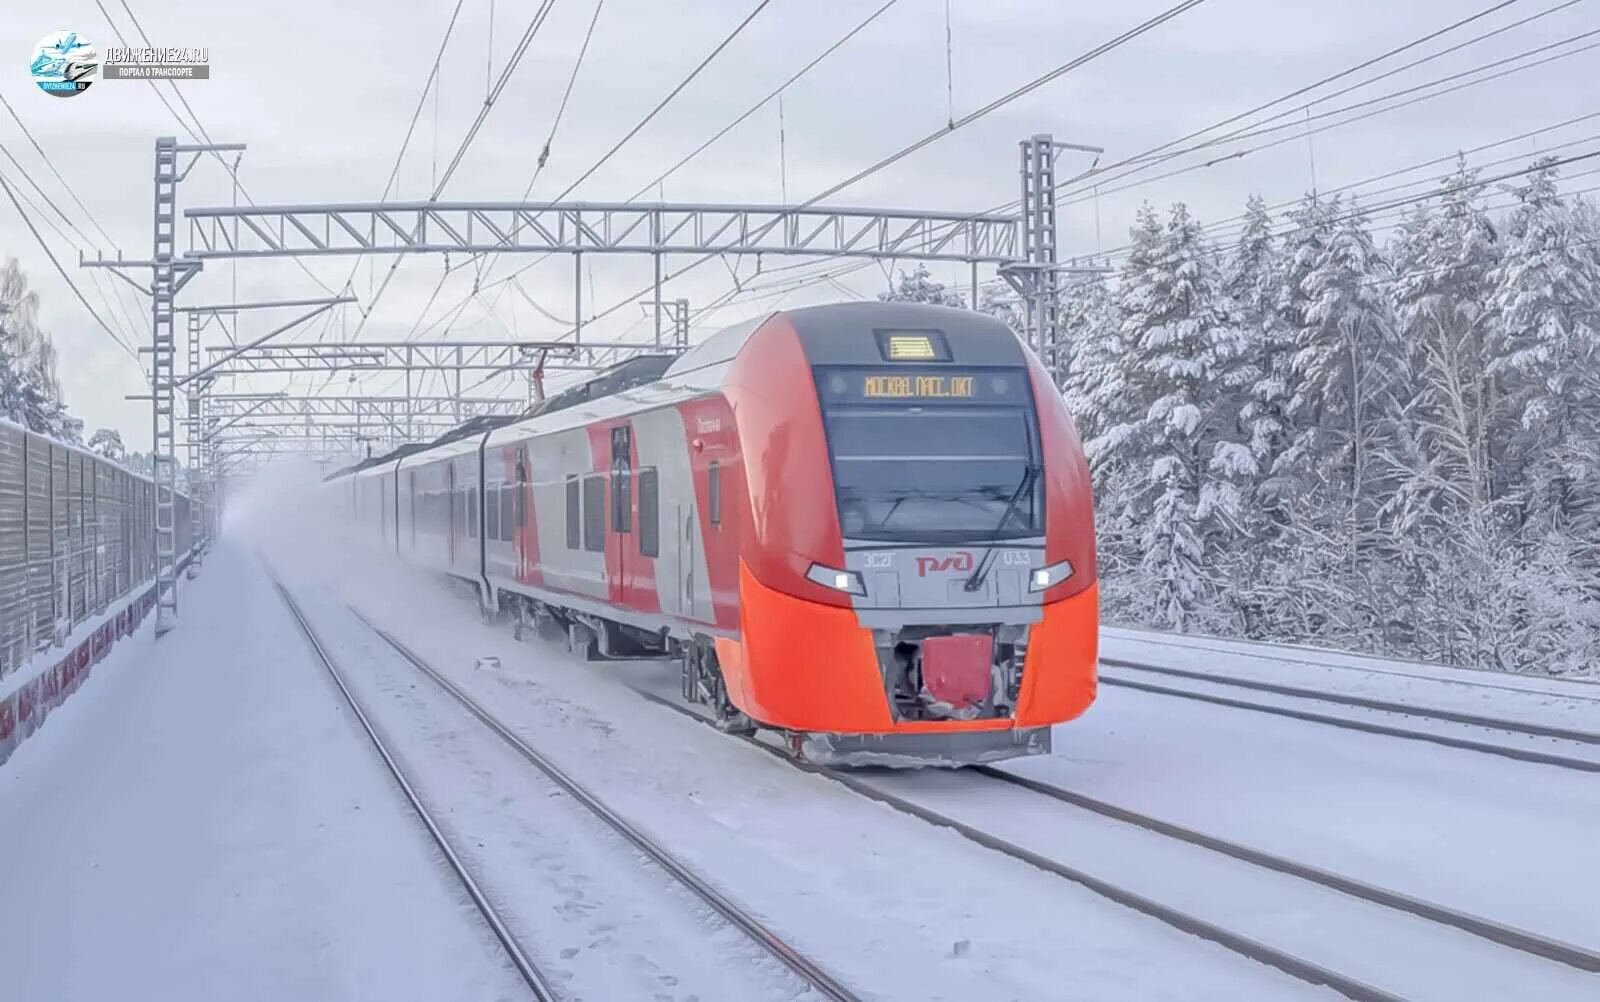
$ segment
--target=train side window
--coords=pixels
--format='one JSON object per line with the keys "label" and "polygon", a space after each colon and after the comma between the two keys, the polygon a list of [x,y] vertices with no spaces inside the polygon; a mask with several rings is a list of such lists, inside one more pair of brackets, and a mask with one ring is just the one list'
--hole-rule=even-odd
{"label": "train side window", "polygon": [[605,490],[606,479],[602,474],[585,478],[583,482],[583,508],[584,548],[591,552],[604,552],[606,527]]}
{"label": "train side window", "polygon": [[467,490],[467,536],[471,538],[478,538],[479,507],[478,488],[472,487]]}
{"label": "train side window", "polygon": [[484,536],[488,539],[499,539],[500,511],[500,493],[498,489],[490,488],[486,486],[483,491],[485,503],[484,520]]}
{"label": "train side window", "polygon": [[708,514],[709,524],[713,527],[720,527],[722,521],[720,464],[714,461],[709,464],[708,471]]}
{"label": "train side window", "polygon": [[581,536],[582,518],[580,490],[580,479],[575,475],[566,477],[566,507],[565,505],[567,545],[569,549],[576,550],[581,548],[582,544]]}
{"label": "train side window", "polygon": [[500,507],[500,538],[507,542],[515,540],[515,530],[524,512],[523,485],[519,483],[502,487]]}
{"label": "train side window", "polygon": [[658,471],[654,467],[641,469],[638,474],[639,527],[638,532],[639,551],[642,556],[651,557],[659,556],[659,494]]}

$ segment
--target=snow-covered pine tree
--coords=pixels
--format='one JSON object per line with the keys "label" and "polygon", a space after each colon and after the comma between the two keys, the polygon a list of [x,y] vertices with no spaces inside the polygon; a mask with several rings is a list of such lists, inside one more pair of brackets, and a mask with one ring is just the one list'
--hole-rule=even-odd
{"label": "snow-covered pine tree", "polygon": [[1504,667],[1511,613],[1501,600],[1505,571],[1497,562],[1515,557],[1505,538],[1505,515],[1519,504],[1520,486],[1496,475],[1507,446],[1508,406],[1489,371],[1497,339],[1489,307],[1491,275],[1502,255],[1497,232],[1481,205],[1482,186],[1464,160],[1439,188],[1437,209],[1409,217],[1395,248],[1398,273],[1394,298],[1402,332],[1411,349],[1414,385],[1411,412],[1418,452],[1411,481],[1394,508],[1406,518],[1398,528],[1412,543],[1414,616],[1420,646],[1430,655],[1450,662]]}
{"label": "snow-covered pine tree", "polygon": [[925,263],[919,263],[912,273],[901,271],[894,289],[879,295],[879,300],[887,302],[909,302],[960,307],[966,306],[963,296],[932,279],[930,270]]}
{"label": "snow-covered pine tree", "polygon": [[107,459],[120,463],[127,459],[127,452],[119,431],[109,428],[100,428],[93,433],[87,443],[90,450]]}
{"label": "snow-covered pine tree", "polygon": [[[1129,403],[1143,410],[1125,431],[1107,431],[1130,449],[1129,509],[1141,531],[1138,540],[1142,584],[1154,621],[1177,628],[1223,626],[1216,558],[1239,529],[1241,487],[1255,472],[1254,456],[1238,436],[1238,399],[1229,392],[1230,376],[1238,371],[1242,347],[1241,333],[1227,313],[1215,251],[1206,241],[1201,227],[1181,203],[1175,206],[1153,247],[1139,248],[1148,256],[1124,294],[1123,336],[1129,347],[1125,378]],[[1145,209],[1134,240],[1150,229],[1154,214]]]}
{"label": "snow-covered pine tree", "polygon": [[1489,276],[1493,334],[1489,367],[1509,418],[1498,478],[1525,487],[1516,519],[1542,533],[1563,527],[1593,539],[1600,530],[1600,472],[1591,465],[1600,436],[1600,300],[1600,268],[1580,240],[1576,216],[1556,190],[1556,169],[1547,160],[1517,191],[1518,205],[1506,221],[1504,254]]}
{"label": "snow-covered pine tree", "polygon": [[37,432],[68,441],[81,432],[81,425],[66,412],[56,373],[56,353],[48,335],[40,327],[38,321],[39,299],[15,259],[8,259],[0,271],[0,414]]}
{"label": "snow-covered pine tree", "polygon": [[[1058,374],[1058,383],[1081,436],[1086,443],[1094,442],[1104,429],[1117,404],[1120,393],[1119,365],[1124,352],[1115,302],[1104,276],[1092,275],[1074,279],[1061,292],[1058,340],[1065,371]],[[1093,449],[1088,449],[1092,469],[1100,457]]]}
{"label": "snow-covered pine tree", "polygon": [[1408,361],[1386,293],[1389,271],[1355,205],[1335,199],[1328,203],[1331,222],[1325,242],[1299,283],[1305,303],[1303,325],[1296,331],[1290,411],[1297,432],[1290,453],[1309,476],[1314,491],[1298,505],[1297,525],[1311,528],[1317,563],[1347,589],[1323,615],[1329,623],[1342,622],[1344,633],[1374,633],[1387,639],[1389,626],[1405,617],[1396,606],[1398,585],[1387,578],[1396,556],[1379,518],[1407,470],[1409,454],[1404,427]]}

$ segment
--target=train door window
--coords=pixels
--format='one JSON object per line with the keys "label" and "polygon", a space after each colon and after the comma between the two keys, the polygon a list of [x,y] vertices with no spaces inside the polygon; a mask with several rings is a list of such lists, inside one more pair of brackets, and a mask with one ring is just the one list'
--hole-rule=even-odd
{"label": "train door window", "polygon": [[479,533],[479,496],[477,487],[470,487],[467,493],[467,534],[469,538],[477,538]]}
{"label": "train door window", "polygon": [[566,477],[565,486],[565,508],[567,545],[569,549],[576,550],[581,548],[582,513],[580,491],[580,479],[574,475]]}
{"label": "train door window", "polygon": [[709,464],[708,471],[708,514],[709,524],[713,527],[720,527],[722,521],[720,464],[714,461]]}
{"label": "train door window", "polygon": [[484,536],[488,539],[500,539],[500,490],[486,487],[483,492],[485,504],[484,509]]}
{"label": "train door window", "polygon": [[501,490],[500,515],[500,538],[505,541],[513,541],[515,537],[515,529],[519,522],[514,516],[521,512],[523,497],[523,485],[518,483],[504,486]]}
{"label": "train door window", "polygon": [[639,525],[638,538],[640,555],[648,557],[659,557],[659,492],[658,471],[654,468],[644,468],[639,471],[638,478]]}
{"label": "train door window", "polygon": [[584,549],[593,552],[604,552],[605,546],[604,540],[606,529],[605,490],[606,478],[601,474],[585,478],[583,482],[583,495]]}
{"label": "train door window", "polygon": [[626,533],[631,531],[632,514],[631,467],[631,428],[624,425],[614,428],[611,433],[612,449],[611,477],[612,481],[612,526],[615,532]]}
{"label": "train door window", "polygon": [[527,502],[526,487],[528,480],[527,458],[525,452],[519,456],[516,466],[516,486],[513,494],[514,524],[518,527],[525,527],[527,523]]}

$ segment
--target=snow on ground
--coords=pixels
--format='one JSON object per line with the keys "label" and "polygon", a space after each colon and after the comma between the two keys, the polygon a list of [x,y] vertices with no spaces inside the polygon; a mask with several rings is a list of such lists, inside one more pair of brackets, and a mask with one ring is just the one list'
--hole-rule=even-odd
{"label": "snow on ground", "polygon": [[[482,625],[473,606],[439,583],[370,549],[344,547],[315,524],[288,520],[288,506],[272,506],[279,519],[253,535],[293,584],[318,581],[356,604],[488,705],[579,780],[868,998],[909,1000],[1124,999],[1278,999],[1329,995],[1096,896],[1083,888],[997,854],[781,763],[692,721],[650,705],[606,672],[578,665],[552,645],[514,642],[507,627]],[[475,670],[474,661],[485,654],[502,658],[501,672]]]}
{"label": "snow on ground", "polygon": [[106,999],[285,1000],[521,999],[527,995],[480,921],[437,861],[425,835],[306,647],[278,598],[245,555],[224,543],[214,550],[199,578],[184,585],[178,629],[155,643],[145,633],[121,646],[0,770],[0,997],[21,1002]]}
{"label": "snow on ground", "polygon": [[1452,1002],[1472,998],[1535,998],[1545,1002],[1583,1002],[1600,996],[1600,977],[1489,942],[1465,932],[1315,885],[970,773],[927,770],[871,776],[867,782],[1054,859],[1073,860],[1090,874],[1308,961],[1415,1002]]}
{"label": "snow on ground", "polygon": [[1396,661],[1303,647],[1277,647],[1253,642],[1106,627],[1102,631],[1102,657],[1297,686],[1322,692],[1388,700],[1406,704],[1600,732],[1600,684],[1589,681],[1546,678]]}
{"label": "snow on ground", "polygon": [[814,990],[715,913],[543,775],[358,621],[343,605],[301,589],[295,597],[363,707],[402,762],[403,768],[531,957],[566,1002],[623,1000],[820,999]]}
{"label": "snow on ground", "polygon": [[1006,768],[1106,801],[1411,895],[1592,948],[1600,947],[1600,912],[1594,905],[1595,888],[1600,887],[1600,855],[1593,852],[1594,832],[1600,829],[1600,784],[1592,774],[1420,742],[1363,733],[1174,697],[1106,686],[1084,718],[1055,728],[1053,756],[1005,764]]}

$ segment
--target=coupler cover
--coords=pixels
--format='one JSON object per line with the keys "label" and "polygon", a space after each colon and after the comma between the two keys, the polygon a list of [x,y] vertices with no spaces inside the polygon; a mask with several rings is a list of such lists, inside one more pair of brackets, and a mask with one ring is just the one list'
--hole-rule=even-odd
{"label": "coupler cover", "polygon": [[935,700],[959,709],[964,709],[984,702],[990,697],[993,680],[993,638],[990,634],[970,633],[925,638],[920,644],[923,686]]}

